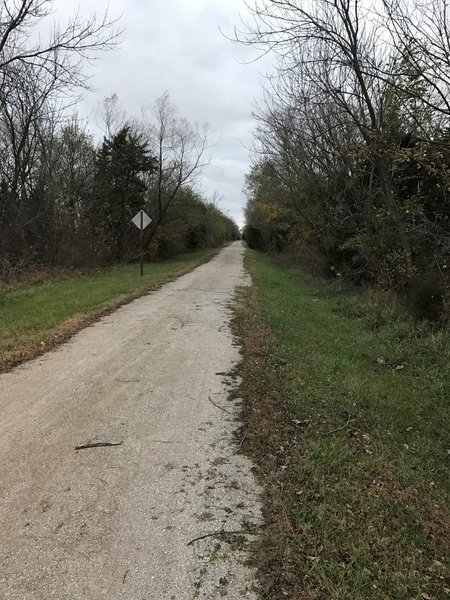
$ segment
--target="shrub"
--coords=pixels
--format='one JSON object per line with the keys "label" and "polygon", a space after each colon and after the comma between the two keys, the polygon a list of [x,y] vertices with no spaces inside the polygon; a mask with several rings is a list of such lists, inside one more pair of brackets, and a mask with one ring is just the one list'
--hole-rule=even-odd
{"label": "shrub", "polygon": [[410,302],[413,315],[417,320],[422,320],[437,321],[444,318],[445,308],[445,289],[443,284],[434,274],[429,275],[423,275],[414,279],[411,284],[410,291]]}
{"label": "shrub", "polygon": [[250,248],[257,250],[264,251],[266,250],[266,243],[263,234],[261,230],[251,225],[246,225],[244,229],[243,238],[246,242]]}

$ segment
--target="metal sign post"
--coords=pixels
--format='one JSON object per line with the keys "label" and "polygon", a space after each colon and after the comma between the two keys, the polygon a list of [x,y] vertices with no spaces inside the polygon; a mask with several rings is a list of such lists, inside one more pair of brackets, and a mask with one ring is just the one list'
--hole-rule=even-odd
{"label": "metal sign post", "polygon": [[141,277],[143,277],[143,271],[144,267],[143,263],[144,263],[143,242],[143,235],[144,231],[143,224],[143,211],[141,211],[140,216],[140,265]]}
{"label": "metal sign post", "polygon": [[133,217],[132,221],[140,230],[140,267],[141,277],[143,277],[144,257],[144,229],[153,221],[142,209]]}

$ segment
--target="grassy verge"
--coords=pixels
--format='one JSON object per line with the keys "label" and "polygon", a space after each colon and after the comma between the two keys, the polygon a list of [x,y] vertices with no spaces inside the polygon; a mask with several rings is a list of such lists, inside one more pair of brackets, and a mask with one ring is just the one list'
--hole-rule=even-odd
{"label": "grassy verge", "polygon": [[122,305],[193,269],[200,264],[210,259],[217,251],[213,250],[201,250],[182,255],[174,259],[146,265],[144,277],[140,278],[139,265],[131,265],[106,268],[96,275],[71,278],[35,285],[19,284],[0,293],[0,373],[20,363],[36,356],[67,339],[77,331]]}
{"label": "grassy verge", "polygon": [[244,405],[244,450],[251,455],[264,490],[265,526],[256,556],[265,599],[408,600],[438,600],[450,597],[445,560],[449,555],[448,468],[449,450],[450,335],[444,332],[417,331],[407,317],[361,294],[347,293],[331,294],[325,286],[304,276],[296,269],[280,266],[266,256],[249,251],[246,262],[255,286],[241,290],[236,303],[235,327],[243,342],[244,354],[241,370]]}

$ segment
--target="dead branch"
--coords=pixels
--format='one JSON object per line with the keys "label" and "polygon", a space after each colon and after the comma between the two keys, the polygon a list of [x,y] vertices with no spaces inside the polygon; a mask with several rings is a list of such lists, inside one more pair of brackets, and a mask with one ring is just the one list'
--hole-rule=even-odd
{"label": "dead branch", "polygon": [[75,449],[76,451],[80,450],[87,449],[102,447],[109,447],[120,446],[124,443],[121,441],[117,443],[105,442],[92,442],[82,445],[76,446]]}
{"label": "dead branch", "polygon": [[232,412],[217,404],[210,398],[212,397],[208,397],[209,401],[217,408],[223,411],[232,416],[234,416]]}
{"label": "dead branch", "polygon": [[187,543],[187,547],[198,541],[211,537],[227,535],[229,535],[250,534],[248,533],[250,532],[241,530],[231,531],[227,531],[222,529],[217,531],[197,537],[191,540]]}

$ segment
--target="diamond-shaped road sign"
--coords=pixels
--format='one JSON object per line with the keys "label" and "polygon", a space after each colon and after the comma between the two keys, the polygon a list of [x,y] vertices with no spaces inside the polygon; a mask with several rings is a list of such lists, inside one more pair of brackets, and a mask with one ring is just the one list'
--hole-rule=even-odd
{"label": "diamond-shaped road sign", "polygon": [[151,224],[152,220],[143,210],[141,210],[133,217],[132,222],[141,230],[145,229],[147,226]]}

